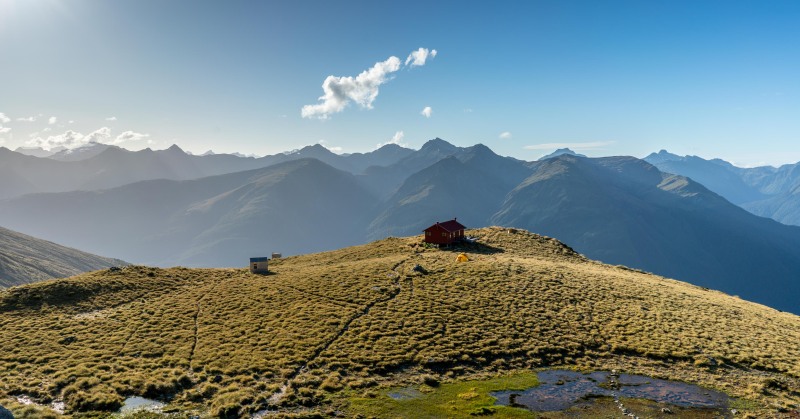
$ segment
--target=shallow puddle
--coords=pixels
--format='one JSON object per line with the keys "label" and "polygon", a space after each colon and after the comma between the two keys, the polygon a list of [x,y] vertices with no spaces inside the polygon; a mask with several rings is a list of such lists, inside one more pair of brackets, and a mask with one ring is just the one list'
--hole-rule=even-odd
{"label": "shallow puddle", "polygon": [[153,412],[158,412],[166,405],[158,401],[141,397],[130,397],[125,400],[123,406],[120,408],[119,413],[129,413],[140,410],[145,410]]}
{"label": "shallow puddle", "polygon": [[541,385],[524,391],[503,391],[490,393],[498,399],[496,404],[523,407],[533,411],[547,412],[564,410],[593,397],[606,397],[643,399],[688,408],[723,409],[728,407],[730,399],[726,394],[691,384],[657,379],[645,376],[622,374],[613,377],[610,372],[596,372],[588,374],[563,370],[541,371],[538,376]]}
{"label": "shallow puddle", "polygon": [[423,396],[423,393],[413,388],[402,388],[388,393],[389,397],[395,400],[406,400],[415,399]]}

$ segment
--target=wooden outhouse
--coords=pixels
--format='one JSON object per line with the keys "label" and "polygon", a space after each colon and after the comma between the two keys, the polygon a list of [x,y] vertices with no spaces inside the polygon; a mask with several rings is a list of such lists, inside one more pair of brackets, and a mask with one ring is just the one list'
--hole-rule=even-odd
{"label": "wooden outhouse", "polygon": [[256,257],[254,258],[250,258],[250,272],[254,274],[265,274],[269,273],[268,268],[268,263],[269,257]]}

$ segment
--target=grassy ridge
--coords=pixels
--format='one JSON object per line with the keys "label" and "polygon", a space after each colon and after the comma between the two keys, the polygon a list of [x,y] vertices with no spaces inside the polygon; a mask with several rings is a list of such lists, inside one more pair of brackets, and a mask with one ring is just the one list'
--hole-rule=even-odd
{"label": "grassy ridge", "polygon": [[699,383],[757,401],[753,406],[774,413],[800,402],[800,359],[800,329],[799,317],[716,292],[644,273],[589,261],[555,240],[516,230],[489,228],[471,231],[481,244],[465,248],[471,262],[456,263],[456,252],[426,248],[419,237],[389,239],[331,252],[286,258],[271,263],[272,275],[255,277],[243,269],[203,269],[128,267],[118,272],[103,271],[0,291],[0,329],[7,338],[0,340],[0,395],[27,394],[43,402],[62,398],[70,412],[117,409],[125,396],[172,397],[171,408],[217,415],[237,415],[266,408],[294,411],[348,409],[350,396],[373,391],[375,387],[417,383],[424,373],[445,381],[500,374],[525,368],[564,365],[590,369],[618,369]]}

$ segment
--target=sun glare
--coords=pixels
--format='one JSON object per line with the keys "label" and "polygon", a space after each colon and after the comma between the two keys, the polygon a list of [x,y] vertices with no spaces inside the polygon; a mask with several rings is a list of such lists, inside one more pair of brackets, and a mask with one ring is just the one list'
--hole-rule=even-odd
{"label": "sun glare", "polygon": [[0,31],[8,24],[16,22],[21,19],[23,19],[28,15],[38,15],[56,12],[62,15],[66,10],[66,4],[61,0],[0,0]]}

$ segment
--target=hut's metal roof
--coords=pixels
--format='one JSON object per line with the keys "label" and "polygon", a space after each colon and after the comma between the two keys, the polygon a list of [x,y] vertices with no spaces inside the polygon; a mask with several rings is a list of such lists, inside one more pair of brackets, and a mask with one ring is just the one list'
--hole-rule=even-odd
{"label": "hut's metal roof", "polygon": [[447,221],[438,223],[431,226],[424,230],[425,231],[434,227],[438,225],[445,230],[449,232],[452,232],[465,229],[466,227],[460,223],[455,219]]}

